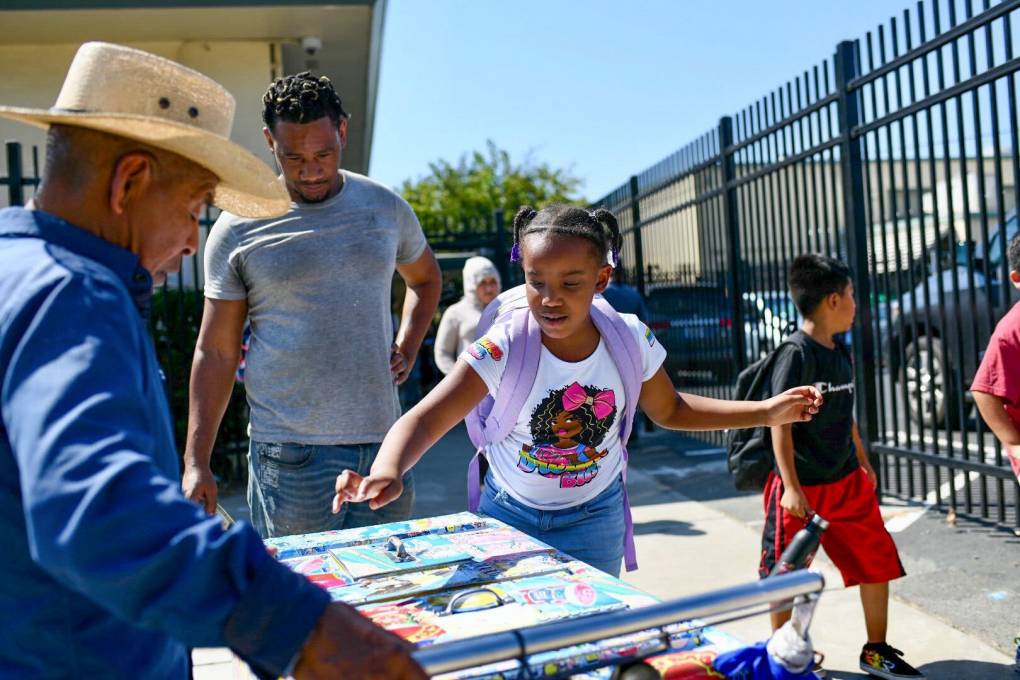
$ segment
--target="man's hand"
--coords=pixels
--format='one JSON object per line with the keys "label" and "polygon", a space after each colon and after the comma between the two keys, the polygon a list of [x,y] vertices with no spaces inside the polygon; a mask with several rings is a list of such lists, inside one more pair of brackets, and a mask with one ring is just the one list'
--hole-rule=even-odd
{"label": "man's hand", "polygon": [[356,680],[426,680],[427,676],[411,657],[412,645],[379,627],[346,604],[334,603],[329,605],[302,649],[294,673],[296,680],[330,680],[337,678]]}
{"label": "man's hand", "polygon": [[798,422],[810,421],[818,411],[822,403],[822,394],[813,386],[801,386],[789,390],[766,401],[766,424],[771,427]]}
{"label": "man's hand", "polygon": [[186,463],[182,478],[182,491],[187,498],[203,506],[206,512],[211,515],[216,512],[218,489],[215,479],[209,467]]}
{"label": "man's hand", "polygon": [[798,518],[805,519],[813,512],[804,493],[801,488],[790,488],[786,487],[781,500],[781,507],[788,512]]}
{"label": "man's hand", "polygon": [[337,477],[336,486],[336,494],[333,499],[332,508],[333,514],[338,513],[344,502],[360,502],[369,501],[369,507],[374,511],[399,498],[403,490],[401,475],[395,470],[382,470],[376,471],[374,467],[368,477],[363,477],[353,470],[346,470]]}
{"label": "man's hand", "polygon": [[395,385],[401,385],[406,381],[413,366],[414,361],[414,357],[408,357],[403,352],[395,343],[391,347],[390,367],[391,375]]}

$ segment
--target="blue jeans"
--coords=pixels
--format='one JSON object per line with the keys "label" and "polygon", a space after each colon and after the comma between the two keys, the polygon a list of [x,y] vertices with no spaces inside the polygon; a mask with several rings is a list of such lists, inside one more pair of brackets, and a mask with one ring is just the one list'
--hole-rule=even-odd
{"label": "blue jeans", "polygon": [[249,476],[247,496],[253,526],[262,538],[266,538],[367,526],[383,523],[407,520],[411,515],[414,499],[414,485],[411,473],[404,476],[404,490],[401,497],[377,511],[370,510],[367,503],[345,503],[338,514],[332,514],[331,504],[335,491],[336,477],[345,469],[355,470],[362,475],[367,475],[379,449],[379,444],[341,445],[317,445],[281,444],[252,441],[249,450]]}
{"label": "blue jeans", "polygon": [[553,511],[538,510],[525,505],[512,498],[504,489],[497,487],[492,475],[488,473],[479,506],[481,513],[504,522],[549,545],[610,575],[619,576],[624,550],[625,521],[622,477],[618,477],[609,487],[593,499],[583,504]]}

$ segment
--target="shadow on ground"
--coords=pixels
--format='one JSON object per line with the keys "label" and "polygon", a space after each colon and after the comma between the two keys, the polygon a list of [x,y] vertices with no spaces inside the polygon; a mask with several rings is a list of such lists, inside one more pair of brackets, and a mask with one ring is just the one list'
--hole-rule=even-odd
{"label": "shadow on ground", "polygon": [[[923,672],[928,680],[1014,680],[1018,677],[1011,666],[980,661],[954,660],[947,660],[922,665],[918,669]],[[826,669],[828,680],[872,680],[874,677],[861,672],[856,672]]]}
{"label": "shadow on ground", "polygon": [[704,531],[694,528],[693,525],[687,522],[672,520],[659,520],[655,521],[642,523],[635,523],[634,528],[635,535],[663,534],[677,536],[691,536],[704,535]]}
{"label": "shadow on ground", "polygon": [[967,680],[971,679],[990,680],[1015,680],[1018,676],[1010,665],[996,664],[987,662],[959,660],[947,660],[922,665],[919,669],[924,673],[929,680]]}

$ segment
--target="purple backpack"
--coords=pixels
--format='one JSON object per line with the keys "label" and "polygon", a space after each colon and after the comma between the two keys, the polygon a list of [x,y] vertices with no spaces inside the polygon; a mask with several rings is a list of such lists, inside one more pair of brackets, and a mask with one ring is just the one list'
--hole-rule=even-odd
{"label": "purple backpack", "polygon": [[[468,474],[468,493],[469,509],[474,512],[478,510],[480,497],[480,467],[478,458],[486,446],[503,440],[510,434],[533,387],[541,355],[541,332],[528,307],[523,285],[504,291],[485,308],[477,327],[475,337],[480,338],[496,323],[510,323],[510,339],[502,381],[496,399],[488,394],[469,414],[465,420],[470,438],[477,450],[469,465]],[[623,467],[625,527],[625,562],[627,571],[634,571],[637,567],[632,518],[626,487],[626,477],[628,454],[626,446],[633,425],[634,415],[642,384],[641,350],[627,324],[605,299],[598,295],[593,300],[591,316],[618,370],[624,387],[625,409],[620,426],[620,432],[624,461]]]}

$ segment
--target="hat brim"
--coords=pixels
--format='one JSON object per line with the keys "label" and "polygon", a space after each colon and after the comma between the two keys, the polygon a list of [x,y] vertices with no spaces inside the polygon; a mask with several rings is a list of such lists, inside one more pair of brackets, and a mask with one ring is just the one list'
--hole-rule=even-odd
{"label": "hat brim", "polygon": [[219,178],[213,201],[214,205],[241,217],[266,218],[281,216],[289,210],[290,202],[285,188],[267,164],[238,144],[203,129],[160,118],[138,115],[64,111],[55,109],[36,109],[0,106],[0,116],[44,128],[55,124],[83,127],[135,140],[172,152],[196,163],[207,169]]}

